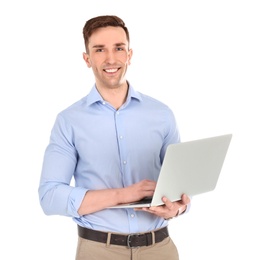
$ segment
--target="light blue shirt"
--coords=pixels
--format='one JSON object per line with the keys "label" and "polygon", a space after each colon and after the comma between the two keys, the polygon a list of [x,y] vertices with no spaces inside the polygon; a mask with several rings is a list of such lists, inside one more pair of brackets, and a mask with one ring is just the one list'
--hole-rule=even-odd
{"label": "light blue shirt", "polygon": [[88,215],[80,216],[77,212],[85,195],[88,190],[93,190],[125,187],[145,179],[157,180],[166,149],[169,144],[180,142],[180,137],[174,114],[168,106],[153,98],[136,91],[130,85],[126,102],[120,109],[116,110],[107,102],[102,99],[94,85],[89,94],[58,114],[50,136],[50,141],[45,152],[39,187],[39,196],[41,207],[46,215],[62,215],[70,217],[79,225],[97,230],[125,233],[147,232],[167,225],[167,220],[148,213],[131,209],[105,209]]}

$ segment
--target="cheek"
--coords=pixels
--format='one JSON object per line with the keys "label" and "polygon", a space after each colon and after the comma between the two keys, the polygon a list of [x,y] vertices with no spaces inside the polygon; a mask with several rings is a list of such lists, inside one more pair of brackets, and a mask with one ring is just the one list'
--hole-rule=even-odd
{"label": "cheek", "polygon": [[90,68],[93,67],[91,68],[96,67],[98,66],[98,62],[94,59],[88,59],[87,63],[86,61],[88,67]]}
{"label": "cheek", "polygon": [[125,65],[130,65],[130,60],[131,60],[129,56],[127,55],[122,55],[120,59],[122,63],[127,64]]}

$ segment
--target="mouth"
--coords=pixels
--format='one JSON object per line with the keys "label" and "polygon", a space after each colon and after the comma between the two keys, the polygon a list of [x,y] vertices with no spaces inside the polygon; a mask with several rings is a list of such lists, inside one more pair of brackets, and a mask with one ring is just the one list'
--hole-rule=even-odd
{"label": "mouth", "polygon": [[118,72],[120,68],[111,68],[109,69],[104,69],[105,72],[111,74],[113,74],[117,72],[117,70]]}

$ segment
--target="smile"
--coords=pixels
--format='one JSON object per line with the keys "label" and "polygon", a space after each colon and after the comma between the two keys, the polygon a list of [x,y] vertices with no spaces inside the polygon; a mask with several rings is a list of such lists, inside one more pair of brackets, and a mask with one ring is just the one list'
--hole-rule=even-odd
{"label": "smile", "polygon": [[104,71],[108,73],[114,73],[118,71],[120,69],[105,69]]}

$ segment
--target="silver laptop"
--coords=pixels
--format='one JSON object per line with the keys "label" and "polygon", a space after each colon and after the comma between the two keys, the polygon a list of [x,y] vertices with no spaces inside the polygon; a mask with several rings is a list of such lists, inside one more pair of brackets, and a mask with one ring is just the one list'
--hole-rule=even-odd
{"label": "silver laptop", "polygon": [[181,195],[185,193],[190,197],[211,191],[215,189],[230,143],[233,134],[227,134],[225,135],[217,136],[196,140],[168,145],[154,194],[152,198],[148,198],[135,202],[127,204],[122,204],[109,208],[130,208],[147,207],[163,205],[162,198],[164,195],[172,201],[176,201],[181,199]]}

